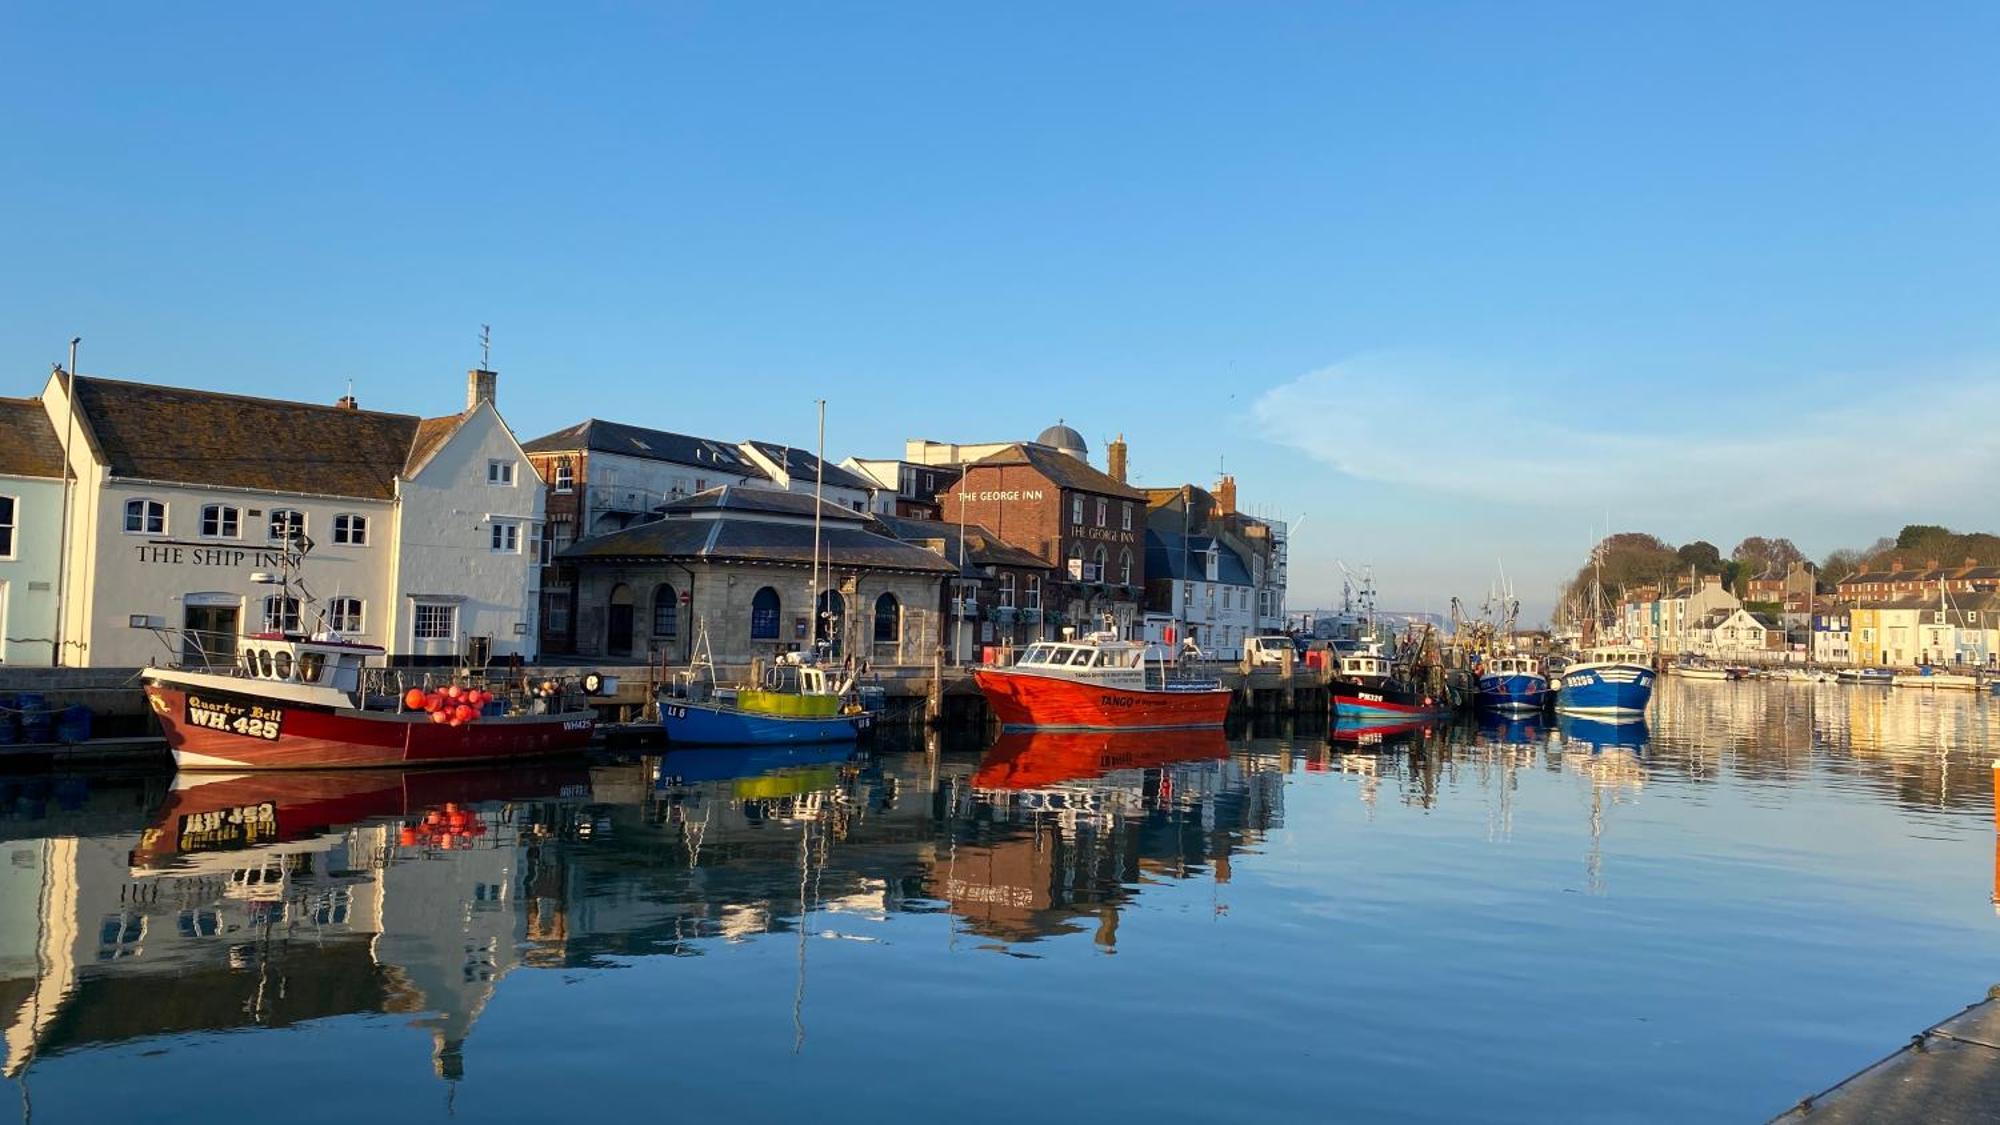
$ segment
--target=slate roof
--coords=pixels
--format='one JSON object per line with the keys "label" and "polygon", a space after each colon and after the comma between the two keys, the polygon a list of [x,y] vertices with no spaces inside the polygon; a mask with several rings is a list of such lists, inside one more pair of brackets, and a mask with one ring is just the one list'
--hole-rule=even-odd
{"label": "slate roof", "polygon": [[1148,578],[1166,578],[1179,581],[1206,581],[1205,556],[1212,544],[1219,551],[1217,582],[1239,586],[1253,586],[1252,576],[1239,555],[1227,545],[1205,535],[1183,536],[1176,532],[1159,531],[1148,528],[1145,539],[1145,567]]}
{"label": "slate roof", "polygon": [[[789,516],[812,519],[815,502],[813,496],[769,487],[729,485],[714,488],[668,503],[661,509],[669,518],[689,516],[698,513],[721,511]],[[821,521],[839,521],[851,523],[868,523],[872,516],[826,501],[820,501]]]}
{"label": "slate roof", "polygon": [[1027,443],[1017,443],[972,463],[972,467],[998,465],[1030,465],[1058,487],[1120,497],[1142,502],[1146,500],[1145,493],[1117,481],[1079,459],[1043,446]]}
{"label": "slate roof", "polygon": [[[658,520],[578,542],[559,557],[573,560],[622,560],[645,561],[664,559],[766,562],[810,566],[814,557],[814,529],[807,525],[763,519],[749,513],[724,515],[713,520],[675,519]],[[957,568],[932,552],[852,524],[822,528],[820,558],[834,568],[892,569],[923,573],[950,574]]]}
{"label": "slate roof", "polygon": [[392,499],[398,474],[408,465],[423,421],[416,417],[78,376],[74,381],[79,414],[111,474],[121,478],[374,499]]}
{"label": "slate roof", "polygon": [[528,442],[523,447],[527,453],[553,453],[579,450],[610,453],[669,462],[699,468],[711,468],[749,477],[768,478],[768,474],[734,444],[593,418]]}
{"label": "slate roof", "polygon": [[62,478],[64,474],[62,450],[56,434],[39,399],[0,398],[0,475],[29,477]]}
{"label": "slate roof", "polygon": [[774,443],[752,441],[747,443],[773,462],[783,467],[785,473],[794,482],[821,479],[825,485],[867,491],[880,487],[875,482],[831,462],[825,462],[824,478],[817,477],[820,459],[806,451]]}

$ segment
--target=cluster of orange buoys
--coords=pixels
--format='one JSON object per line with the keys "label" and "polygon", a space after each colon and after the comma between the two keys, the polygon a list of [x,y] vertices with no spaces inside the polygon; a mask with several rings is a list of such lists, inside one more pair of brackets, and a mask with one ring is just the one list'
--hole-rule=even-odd
{"label": "cluster of orange buoys", "polygon": [[447,802],[442,810],[432,809],[416,825],[405,825],[399,830],[398,843],[404,847],[424,846],[445,849],[469,847],[474,839],[486,834],[488,828],[476,814],[462,809],[457,803]]}
{"label": "cluster of orange buoys", "polygon": [[491,692],[457,685],[450,685],[434,691],[412,688],[406,692],[403,702],[407,710],[429,712],[432,722],[457,727],[474,721],[479,718],[486,703],[496,698]]}

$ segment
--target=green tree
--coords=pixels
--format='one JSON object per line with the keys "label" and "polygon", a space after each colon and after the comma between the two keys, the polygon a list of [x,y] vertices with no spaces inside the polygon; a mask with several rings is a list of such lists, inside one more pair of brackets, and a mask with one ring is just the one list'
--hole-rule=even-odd
{"label": "green tree", "polygon": [[1897,536],[1894,546],[1900,550],[1916,550],[1925,540],[1948,537],[1952,534],[1949,529],[1939,525],[1921,525],[1913,524],[1904,526]]}
{"label": "green tree", "polygon": [[1723,562],[1719,549],[1712,543],[1705,540],[1696,540],[1680,547],[1676,552],[1676,556],[1682,568],[1693,568],[1698,574],[1712,574],[1721,572]]}

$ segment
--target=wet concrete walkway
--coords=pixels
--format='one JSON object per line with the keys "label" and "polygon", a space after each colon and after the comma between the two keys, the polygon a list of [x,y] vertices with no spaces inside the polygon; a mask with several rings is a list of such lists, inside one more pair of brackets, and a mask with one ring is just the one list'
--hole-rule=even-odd
{"label": "wet concrete walkway", "polygon": [[2000,985],[1986,999],[1915,1037],[1909,1045],[1825,1092],[1805,1100],[1775,1120],[1779,1122],[1847,1123],[1920,1122],[1953,1125],[1960,1123],[2000,1123]]}

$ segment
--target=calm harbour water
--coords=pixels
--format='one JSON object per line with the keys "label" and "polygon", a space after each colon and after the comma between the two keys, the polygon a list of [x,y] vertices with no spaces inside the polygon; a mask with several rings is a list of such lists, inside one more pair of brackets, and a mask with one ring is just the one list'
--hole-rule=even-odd
{"label": "calm harbour water", "polygon": [[2000,700],[1863,686],[1662,682],[1644,733],[1569,723],[1455,727],[1354,745],[1315,736],[1008,739],[989,749],[878,746],[872,754],[687,752],[566,767],[453,774],[0,778],[0,1012],[8,1102],[33,1121],[270,1119],[297,1122],[695,1118],[735,1121],[1066,1118],[1188,1120],[1736,1120],[1766,1117],[1884,1054],[2000,981],[1992,783]]}

